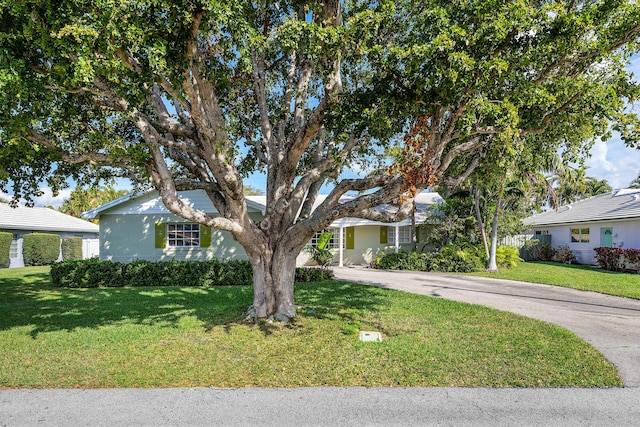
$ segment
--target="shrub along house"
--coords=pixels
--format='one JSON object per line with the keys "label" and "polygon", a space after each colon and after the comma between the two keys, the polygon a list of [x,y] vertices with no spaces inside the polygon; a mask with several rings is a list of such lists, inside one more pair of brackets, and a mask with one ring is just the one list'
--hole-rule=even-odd
{"label": "shrub along house", "polygon": [[82,239],[82,246],[83,258],[90,258],[98,255],[98,240],[99,226],[90,222],[67,215],[48,208],[43,208],[19,206],[14,208],[5,203],[0,203],[0,232],[10,233],[12,237],[9,256],[9,267],[24,267],[23,248],[24,236],[31,233],[44,233],[57,235],[62,239],[69,237],[78,237]]}
{"label": "shrub along house", "polygon": [[591,264],[595,262],[595,247],[640,248],[640,189],[621,189],[605,194],[596,196],[567,205],[555,210],[536,215],[525,219],[524,224],[536,235],[551,235],[551,244],[553,248],[568,247],[573,252],[578,262],[584,264]]}
{"label": "shrub along house", "polygon": [[[84,213],[83,218],[99,218],[100,230],[100,259],[124,262],[129,262],[141,259],[156,261],[173,260],[203,260],[215,258],[221,260],[246,259],[246,253],[240,244],[236,242],[230,233],[187,222],[167,210],[156,191],[149,191],[141,193],[131,193]],[[333,223],[328,230],[334,233],[329,245],[334,257],[334,263],[339,265],[368,264],[380,253],[411,248],[411,219],[389,224],[353,218],[344,218]],[[186,203],[211,214],[218,212],[202,190],[180,192],[180,197]],[[436,193],[422,193],[416,197],[415,223],[420,224],[428,216],[428,207],[441,202],[441,197]],[[264,216],[266,199],[262,196],[247,196],[248,214],[258,222]],[[303,251],[298,258],[298,266],[311,264],[310,254]],[[308,244],[314,245],[319,233]],[[387,205],[378,209],[390,209]]]}

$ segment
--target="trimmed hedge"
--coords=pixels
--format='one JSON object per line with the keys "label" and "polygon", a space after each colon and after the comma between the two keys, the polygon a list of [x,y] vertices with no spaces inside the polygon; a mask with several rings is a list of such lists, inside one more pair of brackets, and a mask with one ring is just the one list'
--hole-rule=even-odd
{"label": "trimmed hedge", "polygon": [[[383,254],[375,260],[374,267],[379,269],[421,271],[448,272],[471,272],[484,270],[486,266],[486,261],[483,248],[474,246],[460,247],[451,245],[443,247],[439,252],[422,253],[416,252],[403,252]],[[496,261],[499,267],[508,268],[516,265],[523,260],[518,255],[518,249],[510,246],[499,246],[496,253]]]}
{"label": "trimmed hedge", "polygon": [[60,236],[54,234],[42,233],[28,233],[23,238],[23,248],[24,266],[40,266],[52,264],[59,259],[61,241]]}
{"label": "trimmed hedge", "polygon": [[0,268],[5,268],[9,266],[10,258],[9,260],[10,254],[10,249],[13,238],[12,233],[4,232],[0,232]]}
{"label": "trimmed hedge", "polygon": [[376,259],[374,266],[379,269],[420,271],[451,272],[470,272],[482,270],[484,267],[484,259],[479,249],[474,247],[466,248],[458,248],[454,246],[448,246],[437,252],[426,253],[410,252],[403,252],[384,254]]}
{"label": "trimmed hedge", "polygon": [[62,239],[61,249],[62,251],[62,257],[64,261],[71,260],[80,260],[83,258],[82,249],[82,237],[66,237]]}
{"label": "trimmed hedge", "polygon": [[[229,285],[248,286],[252,285],[253,277],[250,261],[234,260],[223,262],[218,260],[202,261],[177,261],[155,262],[143,260],[135,261],[127,264],[118,262],[100,260],[94,258],[86,260],[65,261],[53,264],[50,272],[53,284],[59,287],[82,288],[112,287],[175,286],[222,286]],[[328,280],[334,277],[332,271],[309,268],[296,268],[296,281],[300,282]]]}

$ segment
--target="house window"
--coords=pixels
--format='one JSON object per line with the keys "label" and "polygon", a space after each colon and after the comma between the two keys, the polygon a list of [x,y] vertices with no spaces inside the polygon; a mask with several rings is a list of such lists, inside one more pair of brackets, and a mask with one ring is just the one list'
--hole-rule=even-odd
{"label": "house window", "polygon": [[177,223],[175,224],[167,224],[167,241],[169,247],[196,247],[200,246],[200,228],[199,224],[183,223]]}
{"label": "house window", "polygon": [[[335,249],[339,248],[339,235],[340,229],[338,228],[331,227],[326,230],[315,233],[315,234],[308,243],[307,246],[311,246],[313,247],[317,246],[318,241],[320,237],[325,231],[332,232],[333,234],[327,246],[327,249]],[[344,250],[346,247],[346,228],[342,228],[342,235],[343,239],[342,240],[343,244],[342,246]]]}
{"label": "house window", "polygon": [[588,228],[575,228],[571,229],[571,242],[576,243],[589,243],[590,241],[590,229]]}
{"label": "house window", "polygon": [[[398,232],[399,230],[399,244],[407,244],[411,242],[411,226],[400,226]],[[387,244],[395,244],[395,227],[389,227],[387,237]]]}

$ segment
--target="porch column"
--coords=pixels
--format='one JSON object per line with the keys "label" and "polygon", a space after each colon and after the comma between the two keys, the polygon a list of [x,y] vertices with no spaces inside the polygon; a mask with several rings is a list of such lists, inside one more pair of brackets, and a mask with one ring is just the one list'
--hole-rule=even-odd
{"label": "porch column", "polygon": [[342,223],[339,228],[339,267],[343,267],[343,247],[344,243],[343,234],[344,226]]}
{"label": "porch column", "polygon": [[396,222],[394,231],[395,233],[395,252],[398,253],[399,251],[400,244],[399,243],[399,228],[401,227]]}

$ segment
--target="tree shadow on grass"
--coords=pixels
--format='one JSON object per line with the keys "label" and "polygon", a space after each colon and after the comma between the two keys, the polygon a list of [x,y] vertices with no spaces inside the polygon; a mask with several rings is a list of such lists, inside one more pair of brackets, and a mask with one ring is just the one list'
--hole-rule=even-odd
{"label": "tree shadow on grass", "polygon": [[[252,302],[253,292],[251,287],[241,286],[217,287],[151,287],[74,289],[53,287],[48,273],[25,275],[21,277],[0,280],[0,331],[18,327],[31,327],[30,335],[35,338],[40,333],[55,331],[72,331],[78,328],[94,328],[125,324],[178,326],[178,322],[186,316],[195,317],[208,327],[244,323],[244,314]],[[296,285],[296,303],[300,305],[299,314],[320,317],[350,319],[354,316],[354,312],[376,310],[383,303],[382,290],[337,281]],[[260,322],[258,326],[266,334],[271,334],[276,326]]]}

